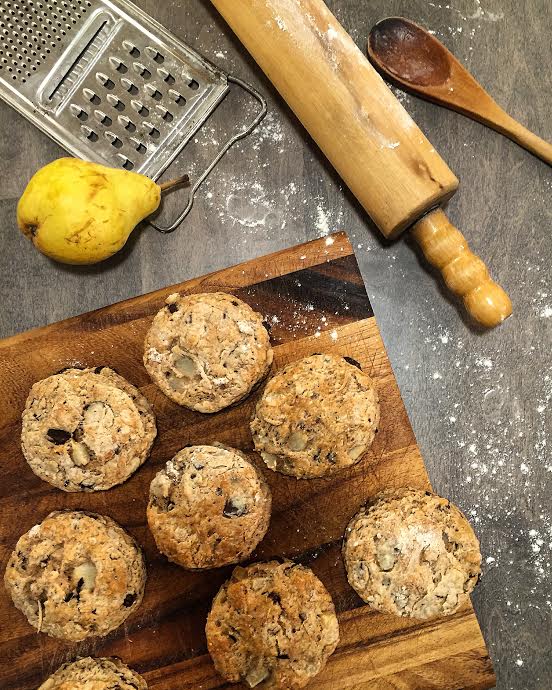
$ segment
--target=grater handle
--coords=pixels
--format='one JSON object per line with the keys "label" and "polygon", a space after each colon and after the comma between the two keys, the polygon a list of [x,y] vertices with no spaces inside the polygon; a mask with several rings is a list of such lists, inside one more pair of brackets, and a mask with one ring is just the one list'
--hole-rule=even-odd
{"label": "grater handle", "polygon": [[195,198],[196,193],[201,185],[220,161],[234,144],[250,135],[265,117],[267,113],[267,103],[264,97],[256,89],[239,78],[228,74],[228,81],[240,87],[257,100],[260,105],[260,110],[256,116],[246,128],[229,139],[220,150],[216,156],[205,170],[196,180],[190,191],[188,201],[186,206],[177,218],[169,226],[161,226],[152,221],[148,222],[158,231],[163,234],[169,234],[175,231],[191,211]]}

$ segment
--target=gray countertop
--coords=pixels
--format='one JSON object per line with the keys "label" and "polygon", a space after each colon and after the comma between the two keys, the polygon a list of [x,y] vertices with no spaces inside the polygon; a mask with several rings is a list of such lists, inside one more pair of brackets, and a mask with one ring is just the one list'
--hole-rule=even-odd
{"label": "gray countertop", "polygon": [[[550,424],[552,408],[552,242],[552,169],[504,138],[459,115],[397,92],[401,100],[463,183],[449,206],[451,217],[512,296],[515,315],[496,331],[483,334],[467,326],[407,241],[384,245],[363,211],[344,187],[290,112],[206,0],[138,0],[139,5],[214,62],[257,85],[269,100],[269,116],[260,129],[223,160],[199,195],[189,219],[173,236],[162,236],[148,226],[136,233],[122,254],[98,267],[79,269],[57,265],[38,254],[16,230],[15,206],[27,180],[38,168],[62,154],[59,148],[5,105],[0,103],[1,336],[13,334],[342,229],[350,235],[431,478],[437,490],[459,504],[472,520],[481,539],[485,574],[473,600],[496,667],[500,690],[544,690],[552,687],[552,466]],[[547,0],[332,0],[328,4],[363,49],[370,26],[386,15],[405,15],[434,31],[511,115],[545,138],[552,141],[552,41],[552,4]],[[225,133],[225,124],[242,120],[251,112],[247,104],[230,98],[207,126],[182,165],[197,170]],[[170,206],[182,198],[172,194]]]}

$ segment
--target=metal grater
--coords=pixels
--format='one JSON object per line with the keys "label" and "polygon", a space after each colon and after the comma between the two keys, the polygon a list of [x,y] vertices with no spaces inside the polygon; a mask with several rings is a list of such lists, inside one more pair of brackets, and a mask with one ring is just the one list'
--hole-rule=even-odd
{"label": "metal grater", "polygon": [[266,102],[257,91],[237,78],[224,73],[127,0],[0,0],[0,96],[73,155],[110,166],[124,168],[158,179],[229,91],[229,83],[236,83],[260,102],[260,111],[251,123],[228,141],[192,187],[187,206],[176,221],[167,228],[156,227],[165,233],[174,230],[190,210],[196,190],[234,142],[250,134],[266,113]]}

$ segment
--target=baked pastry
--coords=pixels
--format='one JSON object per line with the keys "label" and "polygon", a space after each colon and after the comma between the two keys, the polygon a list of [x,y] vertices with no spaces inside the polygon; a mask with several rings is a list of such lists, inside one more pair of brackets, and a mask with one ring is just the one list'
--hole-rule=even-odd
{"label": "baked pastry", "polygon": [[37,690],[147,690],[147,683],[142,677],[130,669],[117,658],[96,658],[86,657],[71,663],[67,663],[62,666],[41,685]]}
{"label": "baked pastry", "polygon": [[206,631],[208,647],[217,671],[229,682],[242,681],[250,687],[265,690],[280,688],[291,690],[303,687],[322,670],[337,645],[339,638],[339,628],[332,599],[323,585],[310,569],[289,561],[279,562],[274,561],[235,568],[231,577],[222,587],[215,598],[207,620]]}
{"label": "baked pastry", "polygon": [[95,369],[69,369],[34,384],[30,392],[22,418],[22,451],[34,473],[45,481],[67,492],[106,490],[127,480],[146,460],[157,433],[154,415],[148,400],[132,385],[106,366]]}
{"label": "baked pastry", "polygon": [[371,446],[379,423],[380,413],[378,395],[372,379],[351,359],[329,354],[316,354],[287,365],[269,381],[257,405],[251,428],[255,447],[269,468],[299,478],[311,478],[327,476],[357,463]]}
{"label": "baked pastry", "polygon": [[155,317],[145,340],[144,364],[152,379],[169,398],[180,405],[205,413],[212,413],[236,403],[248,395],[253,388],[268,373],[273,357],[268,333],[262,322],[262,316],[236,297],[223,293],[207,293],[188,295],[173,294],[167,298],[166,305]]}
{"label": "baked pastry", "polygon": [[349,582],[363,600],[378,610],[401,616],[423,619],[452,614],[467,601],[480,576],[481,555],[478,541],[471,526],[462,512],[447,500],[427,491],[406,488],[397,490],[386,490],[379,494],[353,518],[347,529],[343,552]]}
{"label": "baked pastry", "polygon": [[261,474],[242,452],[231,448],[204,445],[186,448],[178,453],[152,481],[147,515],[148,523],[160,551],[171,560],[188,569],[214,568],[242,561],[252,553],[267,531],[271,512],[271,493]]}
{"label": "baked pastry", "polygon": [[35,526],[20,538],[8,562],[5,574],[5,586],[15,605],[26,617],[29,623],[39,631],[54,637],[72,641],[80,641],[92,636],[104,636],[121,625],[138,607],[142,600],[146,578],[145,562],[141,549],[132,537],[110,518],[92,513],[73,511],[52,512],[41,524]]}

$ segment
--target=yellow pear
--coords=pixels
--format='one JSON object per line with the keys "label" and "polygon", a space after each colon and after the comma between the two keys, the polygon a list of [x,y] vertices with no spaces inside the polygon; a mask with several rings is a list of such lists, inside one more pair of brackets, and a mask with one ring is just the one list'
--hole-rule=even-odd
{"label": "yellow pear", "polygon": [[[159,208],[162,190],[174,184],[170,183],[160,186],[145,176],[124,170],[115,169],[73,158],[63,158],[50,163],[35,174],[30,181],[18,204],[17,217],[19,228],[43,254],[62,263],[73,264],[93,264],[104,260],[116,253],[124,246],[131,233],[139,223]],[[175,183],[186,181],[183,177]]]}

